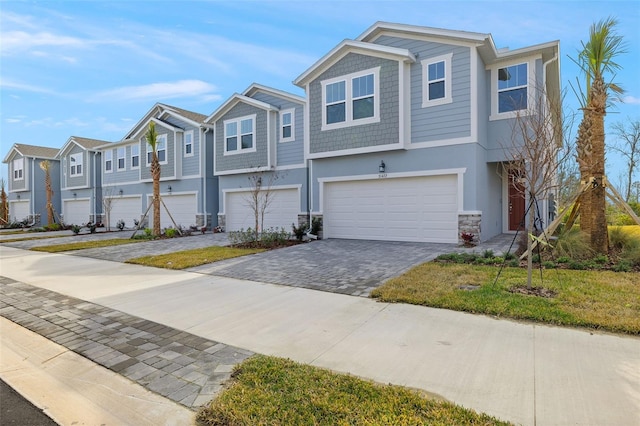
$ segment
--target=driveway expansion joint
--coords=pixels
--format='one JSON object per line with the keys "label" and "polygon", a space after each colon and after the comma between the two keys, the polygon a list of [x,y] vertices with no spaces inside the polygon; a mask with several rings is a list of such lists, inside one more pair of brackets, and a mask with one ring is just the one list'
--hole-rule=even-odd
{"label": "driveway expansion joint", "polygon": [[[202,406],[215,397],[229,378],[234,367],[251,356],[253,352],[203,338],[192,334],[108,308],[0,276],[0,316],[32,331],[139,384],[152,391],[192,409]],[[61,351],[57,356],[67,351]]]}

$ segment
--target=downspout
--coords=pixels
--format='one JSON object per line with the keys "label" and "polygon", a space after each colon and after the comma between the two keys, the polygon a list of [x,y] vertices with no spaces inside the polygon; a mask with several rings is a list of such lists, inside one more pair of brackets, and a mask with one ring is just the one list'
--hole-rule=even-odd
{"label": "downspout", "polygon": [[[207,160],[206,155],[206,135],[209,130],[210,129],[205,127],[203,133],[201,127],[201,133],[202,137],[200,138],[201,158],[201,174],[204,178],[202,180],[203,202],[204,226],[207,227],[207,214],[208,216],[207,207],[207,178],[208,180],[206,164]],[[213,225],[213,216],[210,221]]]}
{"label": "downspout", "polygon": [[[547,92],[547,66],[551,63],[558,60],[558,53],[555,53],[552,58],[543,63],[543,86],[546,94]],[[546,195],[544,198],[544,206],[543,213],[546,217],[544,219],[548,220],[547,221],[547,225],[550,221],[549,214],[550,211],[549,208],[549,203],[548,198]],[[546,104],[545,106],[548,111],[549,109],[548,93],[545,99]],[[554,192],[554,198],[557,198],[557,188]],[[542,220],[543,218],[539,218]]]}
{"label": "downspout", "polygon": [[96,165],[96,161],[97,155],[96,157],[95,152],[89,151],[88,150],[89,154],[93,154],[94,166],[93,174],[93,178],[92,191],[91,190],[92,197],[91,204],[93,212],[92,214],[93,218],[93,224],[97,223],[97,218],[96,207],[97,199],[96,201],[97,195],[96,191],[97,191],[96,185],[97,186],[96,174],[97,170]]}
{"label": "downspout", "polygon": [[29,185],[31,187],[30,194],[30,208],[31,212],[30,213],[32,218],[31,222],[35,224],[35,218],[36,220],[35,213],[35,157],[31,157],[31,181]]}

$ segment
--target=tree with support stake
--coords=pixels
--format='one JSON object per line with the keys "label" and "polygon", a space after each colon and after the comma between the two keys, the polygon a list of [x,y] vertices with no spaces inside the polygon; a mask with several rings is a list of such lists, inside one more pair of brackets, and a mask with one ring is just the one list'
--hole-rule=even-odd
{"label": "tree with support stake", "polygon": [[178,233],[182,235],[180,230],[165,204],[162,200],[160,194],[160,185],[161,169],[157,153],[158,144],[157,139],[158,134],[155,128],[155,122],[151,121],[149,124],[149,128],[145,136],[148,144],[152,151],[152,158],[150,170],[153,181],[153,197],[152,202],[148,207],[131,237],[133,238],[144,222],[151,207],[153,206],[153,229],[152,234],[156,237],[161,236],[160,211],[160,205],[162,204],[174,225]]}

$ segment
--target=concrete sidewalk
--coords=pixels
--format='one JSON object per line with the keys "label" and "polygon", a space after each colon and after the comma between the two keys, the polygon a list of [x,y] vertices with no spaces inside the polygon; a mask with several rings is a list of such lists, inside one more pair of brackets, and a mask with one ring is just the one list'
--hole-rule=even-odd
{"label": "concrete sidewalk", "polygon": [[0,247],[2,266],[0,274],[21,282],[87,301],[212,340],[254,352],[291,358],[297,361],[390,383],[423,389],[465,406],[523,425],[640,425],[640,339],[492,319],[488,317],[402,304],[383,304],[364,298],[192,273],[157,269],[65,255],[54,255]]}

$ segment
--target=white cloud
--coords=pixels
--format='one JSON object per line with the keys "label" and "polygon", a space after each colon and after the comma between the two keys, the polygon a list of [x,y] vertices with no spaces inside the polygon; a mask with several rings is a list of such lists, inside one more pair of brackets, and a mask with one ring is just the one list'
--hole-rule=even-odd
{"label": "white cloud", "polygon": [[48,94],[54,95],[58,95],[55,91],[42,87],[28,84],[2,78],[0,81],[0,88],[5,90],[10,89],[29,92]]}
{"label": "white cloud", "polygon": [[629,95],[630,96],[626,96],[622,99],[625,104],[634,105],[640,105],[640,98]]}
{"label": "white cloud", "polygon": [[128,86],[105,91],[99,93],[93,97],[93,101],[104,101],[111,100],[119,102],[129,100],[159,100],[175,98],[196,97],[208,97],[213,96],[217,88],[213,85],[200,80],[182,80],[174,82],[164,82],[138,86]]}
{"label": "white cloud", "polygon": [[2,53],[10,53],[15,50],[18,53],[22,53],[26,50],[36,47],[70,47],[81,48],[86,47],[87,43],[80,39],[73,37],[57,35],[49,32],[30,33],[22,31],[8,31],[1,34],[3,40],[1,49]]}

